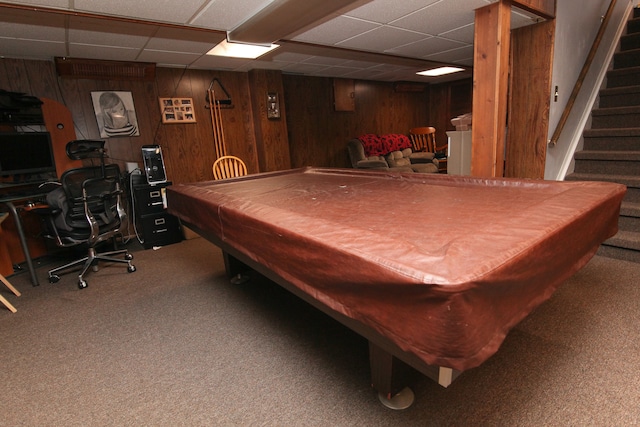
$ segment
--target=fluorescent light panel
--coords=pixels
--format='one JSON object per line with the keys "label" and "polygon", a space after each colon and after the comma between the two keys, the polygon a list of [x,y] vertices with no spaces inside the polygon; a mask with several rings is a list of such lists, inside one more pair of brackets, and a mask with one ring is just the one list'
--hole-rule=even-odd
{"label": "fluorescent light panel", "polygon": [[422,71],[415,74],[421,75],[428,76],[432,77],[445,75],[454,73],[459,72],[465,70],[462,68],[454,67],[450,67],[444,66],[446,67],[441,67],[429,70]]}
{"label": "fluorescent light panel", "polygon": [[279,47],[279,45],[273,44],[267,46],[261,45],[250,44],[230,42],[223,40],[206,54],[208,55],[230,57],[250,59],[255,59],[265,54],[270,51]]}

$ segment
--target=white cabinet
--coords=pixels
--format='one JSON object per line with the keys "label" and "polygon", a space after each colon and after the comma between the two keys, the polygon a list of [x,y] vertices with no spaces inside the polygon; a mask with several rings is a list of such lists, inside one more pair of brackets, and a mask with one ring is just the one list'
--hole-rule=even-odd
{"label": "white cabinet", "polygon": [[451,175],[471,175],[471,155],[472,151],[471,146],[471,131],[447,131],[448,140],[447,173]]}

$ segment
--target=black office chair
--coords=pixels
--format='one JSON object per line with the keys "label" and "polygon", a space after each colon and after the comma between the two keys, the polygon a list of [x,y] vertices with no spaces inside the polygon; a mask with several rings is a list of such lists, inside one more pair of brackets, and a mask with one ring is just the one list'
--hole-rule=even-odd
{"label": "black office chair", "polygon": [[[133,257],[126,249],[100,253],[96,252],[96,245],[107,240],[113,240],[118,236],[122,236],[121,227],[126,224],[126,214],[122,204],[122,191],[120,185],[120,170],[117,164],[104,165],[104,141],[72,141],[67,146],[67,154],[72,158],[100,158],[100,165],[71,169],[63,173],[60,179],[61,187],[47,194],[47,208],[38,209],[39,213],[45,217],[45,236],[54,240],[58,247],[68,247],[86,244],[88,248],[88,254],[82,258],[48,271],[50,283],[56,283],[60,278],[59,274],[82,265],[78,278],[78,286],[82,289],[88,287],[84,277],[91,266],[96,272],[99,261],[103,261],[127,264],[128,273],[136,271],[136,267],[130,263]],[[122,258],[115,257],[123,254]]]}

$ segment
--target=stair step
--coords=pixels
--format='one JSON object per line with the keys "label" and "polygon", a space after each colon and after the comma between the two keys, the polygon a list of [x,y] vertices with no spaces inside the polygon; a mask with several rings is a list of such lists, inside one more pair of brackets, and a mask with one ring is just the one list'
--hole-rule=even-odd
{"label": "stair step", "polygon": [[[574,172],[566,177],[566,180],[577,181],[599,181],[619,183],[625,185],[630,189],[640,189],[640,176],[624,175],[599,174],[589,173],[580,173]],[[638,204],[640,200],[636,201],[630,201]]]}
{"label": "stair step", "polygon": [[620,47],[622,51],[631,50],[640,48],[640,32],[636,32],[631,34],[623,35],[620,40]]}
{"label": "stair step", "polygon": [[620,51],[614,54],[613,69],[607,72],[607,87],[599,92],[599,108],[593,110],[591,128],[583,132],[584,150],[574,154],[575,172],[564,178],[569,181],[601,181],[621,183],[627,186],[627,191],[620,208],[617,234],[600,245],[597,254],[603,256],[640,263],[640,127],[640,40],[640,7],[635,7],[632,19],[627,22],[627,34],[620,38]]}
{"label": "stair step", "polygon": [[631,249],[636,251],[640,251],[640,232],[629,231],[625,231],[621,230],[616,235],[602,243],[609,246],[615,246],[627,249]]}
{"label": "stair step", "polygon": [[614,54],[613,65],[614,69],[619,69],[640,66],[640,49],[634,49],[630,50],[622,51]]}
{"label": "stair step", "polygon": [[627,186],[627,192],[623,199],[623,202],[634,203],[640,203],[640,176],[618,175],[599,173],[573,172],[565,177],[565,181],[590,181],[613,182]]}
{"label": "stair step", "polygon": [[602,89],[599,93],[599,107],[602,108],[621,107],[628,106],[640,106],[640,85],[636,86],[630,86],[610,88]]}
{"label": "stair step", "polygon": [[603,128],[624,128],[633,127],[640,123],[640,106],[628,106],[626,107],[619,107],[599,108],[592,110],[592,129]]}
{"label": "stair step", "polygon": [[607,71],[607,87],[611,88],[615,87],[632,86],[637,85],[640,80],[640,67],[628,67],[630,68],[615,69]]}
{"label": "stair step", "polygon": [[623,202],[621,206],[620,212],[619,223],[619,229],[625,231],[640,232],[640,203]]}
{"label": "stair step", "polygon": [[[640,162],[640,155],[640,151],[629,151],[597,150],[584,150],[575,153],[575,160],[589,160],[612,161]],[[640,176],[640,163],[638,165],[638,173]]]}
{"label": "stair step", "polygon": [[627,24],[627,34],[636,33],[636,32],[640,32],[640,18],[639,20],[637,16],[635,16],[636,10],[634,10],[634,18],[630,19]]}
{"label": "stair step", "polygon": [[623,201],[621,208],[620,215],[631,217],[633,217],[640,218],[640,203],[624,202]]}
{"label": "stair step", "polygon": [[640,151],[582,151],[574,153],[575,165],[575,171],[579,173],[610,174],[613,175],[625,175],[640,176]]}
{"label": "stair step", "polygon": [[[603,243],[599,248],[597,252],[597,255],[631,262],[640,263],[640,250],[626,247],[627,246],[634,246],[633,244],[627,245],[629,238],[624,238],[624,232],[620,231],[617,235]],[[630,236],[631,241],[635,236]],[[622,238],[617,236],[622,234]]]}
{"label": "stair step", "polygon": [[633,151],[640,150],[640,128],[604,128],[602,129],[585,129],[583,133],[584,141],[584,150],[626,151]]}

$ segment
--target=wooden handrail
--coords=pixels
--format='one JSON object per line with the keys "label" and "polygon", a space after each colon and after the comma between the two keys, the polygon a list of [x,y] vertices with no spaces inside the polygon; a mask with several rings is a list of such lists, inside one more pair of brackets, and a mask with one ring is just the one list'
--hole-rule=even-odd
{"label": "wooden handrail", "polygon": [[570,96],[559,122],[549,142],[550,145],[555,146],[566,123],[574,105],[587,73],[592,64],[594,58],[602,40],[604,33],[612,15],[615,4],[617,0],[612,0],[601,24],[595,39]]}

